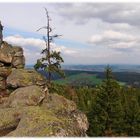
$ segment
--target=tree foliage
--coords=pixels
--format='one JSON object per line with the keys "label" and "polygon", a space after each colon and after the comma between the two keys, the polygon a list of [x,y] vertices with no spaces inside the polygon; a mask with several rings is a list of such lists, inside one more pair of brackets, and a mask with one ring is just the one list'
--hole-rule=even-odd
{"label": "tree foliage", "polygon": [[[119,84],[113,78],[112,72],[110,67],[108,66],[106,69],[106,78],[103,82],[101,86],[99,86],[99,92],[97,95],[95,104],[93,108],[93,111],[89,113],[89,115],[91,118],[91,124],[95,124],[94,125],[90,132],[89,130],[89,135],[93,135],[97,136],[97,135],[101,136],[105,135],[106,136],[109,131],[109,135],[110,133],[111,132],[113,136],[114,135],[117,133],[121,133],[120,129],[123,121],[123,109],[121,103],[119,92],[119,88],[120,88]],[[92,127],[91,125],[90,127]]]}

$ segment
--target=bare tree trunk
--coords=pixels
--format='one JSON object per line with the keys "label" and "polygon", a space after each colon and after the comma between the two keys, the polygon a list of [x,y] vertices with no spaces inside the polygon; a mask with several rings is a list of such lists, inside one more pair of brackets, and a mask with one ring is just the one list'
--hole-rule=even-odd
{"label": "bare tree trunk", "polygon": [[[47,15],[47,41],[48,45],[47,43],[48,53],[47,51],[48,55],[48,60],[49,68],[50,68],[51,63],[50,58],[50,26],[49,21],[50,21],[48,13],[48,12],[46,9]],[[50,85],[51,79],[51,74],[50,69],[48,72],[48,81]]]}

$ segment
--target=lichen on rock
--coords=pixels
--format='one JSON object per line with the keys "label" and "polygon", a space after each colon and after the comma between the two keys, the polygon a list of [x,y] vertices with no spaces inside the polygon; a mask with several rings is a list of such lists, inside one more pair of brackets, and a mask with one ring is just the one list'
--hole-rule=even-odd
{"label": "lichen on rock", "polygon": [[[37,137],[52,136],[71,137],[78,136],[76,137],[86,136],[86,131],[88,128],[88,122],[86,117],[83,113],[78,111],[76,108],[71,110],[71,112],[69,108],[68,110],[64,109],[66,114],[58,114],[54,108],[48,108],[50,109],[40,106],[42,105],[34,106],[35,105],[29,106],[22,104],[22,106],[14,106],[11,108],[7,108],[7,107],[0,109],[0,120],[2,120],[0,124],[0,133],[4,131],[9,130],[9,128],[14,128],[14,130],[13,130],[6,135],[7,136],[21,137],[25,136],[32,137]],[[60,110],[59,111],[63,108],[59,107],[61,108],[56,110]],[[71,105],[74,102],[70,101],[68,103],[72,102]],[[68,102],[65,104],[68,106],[67,104]],[[59,95],[56,96],[59,97]]]}
{"label": "lichen on rock", "polygon": [[[49,94],[48,89],[46,93],[46,87],[47,83],[46,78],[34,70],[28,69],[24,69],[25,59],[23,53],[23,49],[20,47],[14,47],[5,42],[4,42],[0,49],[0,136],[17,137],[43,137],[47,136],[48,137],[52,136],[61,137],[79,137],[86,136],[86,131],[88,128],[88,123],[86,115],[77,109],[77,107],[75,103],[57,94]],[[8,91],[8,96],[2,96],[7,94]]]}
{"label": "lichen on rock", "polygon": [[7,101],[7,106],[10,107],[18,107],[25,106],[23,107],[28,106],[35,106],[39,105],[41,101],[45,98],[45,94],[40,87],[34,85],[32,86],[28,86],[23,88],[19,88],[12,92],[9,97]]}
{"label": "lichen on rock", "polygon": [[15,88],[24,87],[32,85],[37,85],[42,86],[46,84],[46,79],[40,74],[34,70],[22,69],[13,69],[11,73],[7,78],[7,86],[10,87]]}

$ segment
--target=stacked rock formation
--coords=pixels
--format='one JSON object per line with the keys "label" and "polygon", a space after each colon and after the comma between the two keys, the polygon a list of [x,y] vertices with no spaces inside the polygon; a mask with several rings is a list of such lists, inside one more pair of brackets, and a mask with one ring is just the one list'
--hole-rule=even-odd
{"label": "stacked rock formation", "polygon": [[0,48],[0,95],[5,95],[7,91],[7,87],[6,80],[10,73],[11,73],[12,69],[13,68],[17,69],[24,68],[25,63],[25,59],[23,53],[23,49],[20,47],[16,47],[18,46],[13,47],[9,44],[7,42],[3,42],[3,43]]}
{"label": "stacked rock formation", "polygon": [[[49,94],[46,85],[47,82],[45,77],[44,77],[33,69],[24,69],[25,61],[22,48],[20,47],[14,47],[5,42],[4,42],[0,49],[0,92],[1,96],[0,100],[2,100],[0,103],[0,136],[12,136],[16,137],[27,136],[33,137],[34,136],[62,136],[60,137],[69,136],[73,137],[76,136],[86,136],[86,131],[88,128],[88,123],[86,115],[81,112],[77,109],[76,104],[72,101],[68,100],[62,96],[54,93]],[[2,97],[6,95],[8,97]],[[2,99],[7,98],[4,100]]]}

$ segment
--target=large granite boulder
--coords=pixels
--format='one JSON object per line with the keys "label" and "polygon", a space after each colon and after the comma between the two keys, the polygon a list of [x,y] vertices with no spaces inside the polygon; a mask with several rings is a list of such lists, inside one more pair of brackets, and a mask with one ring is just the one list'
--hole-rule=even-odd
{"label": "large granite boulder", "polygon": [[[23,49],[21,47],[13,46],[4,41],[1,46],[0,49],[0,97],[1,95],[3,96],[7,96],[7,93],[8,95],[10,90],[7,89],[7,85],[6,80],[8,76],[9,76],[12,71],[12,68],[21,69],[19,68],[24,68],[25,63],[25,59],[23,53]],[[8,94],[7,92],[8,90]]]}
{"label": "large granite boulder", "polygon": [[12,61],[12,59],[14,55],[14,49],[13,51],[12,46],[5,42],[4,42],[0,48],[0,61],[4,63],[11,63]]}
{"label": "large granite boulder", "polygon": [[8,109],[10,108],[6,108],[4,109],[0,109],[0,136],[3,136],[9,133],[9,131],[10,133],[12,129],[16,128],[17,124],[18,126],[19,121],[18,114],[18,110],[15,110],[15,108],[12,108]]}
{"label": "large granite boulder", "polygon": [[19,88],[15,90],[15,91],[11,93],[7,101],[7,106],[10,107],[14,107],[29,106],[34,106],[39,105],[40,102],[45,98],[45,94],[40,87],[33,85],[35,86],[28,86],[23,88]]}
{"label": "large granite boulder", "polygon": [[7,86],[10,87],[15,88],[24,87],[32,85],[37,85],[42,86],[46,84],[46,79],[40,74],[34,70],[20,69],[13,69],[11,73],[7,78]]}
{"label": "large granite boulder", "polygon": [[[25,101],[25,97],[26,95],[27,97],[27,101],[32,94],[33,95],[32,91],[28,91],[26,87],[22,88],[19,89],[23,91],[18,93],[17,92],[13,92],[9,98],[10,99],[7,99],[11,101],[10,106],[3,106],[0,110],[0,136],[17,137],[44,137],[48,136],[71,137],[77,136],[78,137],[86,136],[86,131],[88,128],[88,124],[87,117],[83,113],[78,110],[77,109],[75,103],[66,99],[63,97],[56,94],[48,94],[40,100],[39,99],[41,92],[40,92],[37,97],[37,101],[41,101],[40,102],[39,104],[27,104],[24,102]],[[22,99],[18,97],[22,96],[24,101],[22,101]],[[42,92],[42,96],[44,94],[43,90]],[[40,88],[35,86],[34,87],[35,88]],[[20,94],[24,94],[25,96],[23,96]],[[18,100],[18,104],[13,102],[17,102]],[[24,92],[25,89],[27,93]],[[33,92],[34,92],[35,95],[35,89]],[[29,86],[31,87],[33,88],[33,86]],[[34,103],[34,98],[33,101]],[[41,87],[40,90],[41,91]]]}
{"label": "large granite boulder", "polygon": [[66,112],[71,112],[77,109],[77,107],[75,103],[69,100],[68,100],[62,96],[57,94],[48,94],[47,98],[43,100],[43,102],[41,106],[45,108],[47,108],[47,110],[52,110],[54,112],[59,114],[61,110],[61,113],[65,112],[68,111]]}
{"label": "large granite boulder", "polygon": [[4,42],[0,48],[0,62],[5,63],[3,64],[8,64],[15,68],[24,68],[25,63],[25,59],[23,53],[23,49],[20,47],[14,46],[16,47],[12,46],[6,42]]}

